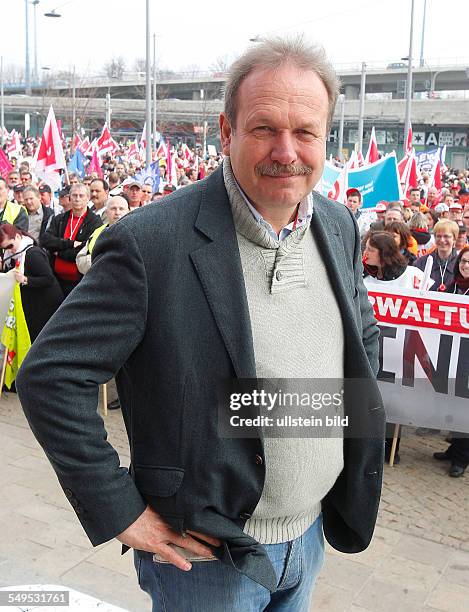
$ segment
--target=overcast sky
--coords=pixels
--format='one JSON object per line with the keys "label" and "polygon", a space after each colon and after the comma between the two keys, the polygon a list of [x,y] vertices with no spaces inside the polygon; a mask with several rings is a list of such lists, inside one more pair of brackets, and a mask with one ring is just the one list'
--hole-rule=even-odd
{"label": "overcast sky", "polygon": [[[255,35],[288,35],[303,32],[308,39],[323,44],[334,63],[396,61],[408,54],[411,0],[334,0],[327,2],[304,0],[280,3],[273,0],[237,0],[233,2],[209,0],[179,0],[175,2],[151,0],[151,31],[157,35],[158,66],[178,70],[195,65],[207,70],[219,56],[232,60]],[[130,69],[135,59],[145,55],[145,0],[113,0],[108,2],[93,0],[40,0],[37,10],[38,38],[38,65],[53,69],[70,68],[74,63],[79,71],[94,75],[112,57],[123,55]],[[427,0],[427,13],[425,43],[425,58],[431,66],[431,59],[466,60],[469,66],[469,50],[467,40],[467,25],[469,21],[469,0]],[[25,3],[21,0],[2,0],[2,35],[0,39],[0,51],[5,63],[25,64]],[[414,39],[414,57],[419,57],[424,0],[415,0]],[[34,65],[33,26],[33,7],[30,5],[30,27],[31,69]],[[58,19],[45,18],[43,14],[54,8],[63,16]]]}

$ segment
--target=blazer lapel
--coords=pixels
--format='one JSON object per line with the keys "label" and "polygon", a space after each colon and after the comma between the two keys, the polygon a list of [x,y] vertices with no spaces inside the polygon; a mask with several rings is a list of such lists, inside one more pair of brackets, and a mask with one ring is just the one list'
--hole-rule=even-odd
{"label": "blazer lapel", "polygon": [[256,374],[251,325],[241,262],[233,219],[230,205],[223,181],[221,168],[207,180],[195,226],[200,231],[211,241],[191,253],[191,257],[215,320],[233,364],[236,374],[240,378],[255,378]]}
{"label": "blazer lapel", "polygon": [[344,320],[344,329],[350,323],[355,321],[350,297],[354,288],[352,287],[347,288],[344,281],[345,276],[346,264],[344,249],[341,239],[339,227],[335,221],[329,218],[321,206],[315,206],[311,221],[311,228],[314,234],[325,265],[340,309]]}

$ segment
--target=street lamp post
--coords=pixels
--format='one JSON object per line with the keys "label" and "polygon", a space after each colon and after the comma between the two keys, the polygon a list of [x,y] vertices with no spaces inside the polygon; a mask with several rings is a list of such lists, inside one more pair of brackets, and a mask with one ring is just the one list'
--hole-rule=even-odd
{"label": "street lamp post", "polygon": [[411,12],[409,46],[408,61],[406,101],[405,117],[404,136],[404,142],[405,142],[410,127],[411,119],[411,111],[412,89],[412,73],[413,65],[412,67],[413,57],[413,32],[414,10],[414,0],[411,0]]}
{"label": "street lamp post", "polygon": [[75,136],[76,126],[76,70],[74,64],[72,75],[72,144]]}
{"label": "street lamp post", "polygon": [[424,42],[425,36],[426,14],[426,10],[427,0],[424,0],[423,16],[422,27],[421,38],[420,59],[420,67],[424,67]]}
{"label": "street lamp post", "polygon": [[38,72],[38,56],[37,33],[37,6],[41,0],[33,0],[32,3],[34,7],[34,62],[33,79],[35,83],[37,82],[39,77]]}
{"label": "street lamp post", "polygon": [[146,166],[149,166],[151,162],[151,148],[152,144],[151,139],[151,67],[150,44],[150,0],[146,0],[146,137]]}
{"label": "street lamp post", "polygon": [[30,67],[29,42],[29,0],[25,0],[25,91],[26,95],[31,95]]}
{"label": "street lamp post", "polygon": [[344,160],[343,151],[343,146],[344,126],[345,104],[345,96],[346,95],[342,94],[339,96],[340,100],[340,121],[339,128],[338,151],[338,156],[340,160]]}
{"label": "street lamp post", "polygon": [[358,127],[358,148],[359,152],[362,152],[363,144],[363,131],[364,119],[365,99],[366,77],[366,64],[364,61],[362,64],[360,94],[359,118]]}

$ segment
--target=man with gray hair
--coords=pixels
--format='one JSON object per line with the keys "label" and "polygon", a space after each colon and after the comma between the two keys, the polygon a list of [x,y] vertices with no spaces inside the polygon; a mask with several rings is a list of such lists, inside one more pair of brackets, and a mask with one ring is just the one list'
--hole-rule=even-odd
{"label": "man with gray hair", "polygon": [[[375,378],[378,370],[378,331],[363,283],[359,231],[350,210],[312,191],[323,173],[327,137],[338,93],[338,80],[323,51],[302,42],[273,39],[249,49],[231,66],[220,123],[224,162],[208,177],[132,213],[102,233],[95,246],[91,269],[32,346],[16,381],[24,411],[93,545],[115,538],[133,550],[140,586],[151,595],[154,610],[240,612],[268,610],[306,611],[324,556],[323,532],[331,545],[342,552],[362,552],[372,539],[380,494],[384,445],[384,413]],[[361,421],[354,437],[342,427],[335,437],[269,437],[264,427],[237,434],[219,428],[231,414],[222,399],[222,383],[257,385],[256,379],[271,379],[274,386],[300,378],[312,382],[324,379],[342,388],[344,417]],[[131,468],[123,469],[96,410],[99,386],[115,374],[130,445]]]}
{"label": "man with gray hair", "polygon": [[40,239],[40,245],[49,252],[52,268],[66,297],[78,283],[82,276],[79,272],[76,265],[76,257],[79,251],[97,227],[102,225],[101,219],[87,207],[90,196],[90,191],[86,185],[79,183],[73,183],[70,188],[71,209],[53,218],[49,226]]}

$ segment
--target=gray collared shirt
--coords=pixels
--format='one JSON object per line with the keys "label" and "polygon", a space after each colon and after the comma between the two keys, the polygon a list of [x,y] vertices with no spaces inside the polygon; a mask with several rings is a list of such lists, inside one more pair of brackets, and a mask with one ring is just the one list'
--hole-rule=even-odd
{"label": "gray collared shirt", "polygon": [[39,239],[40,232],[44,214],[42,206],[41,205],[35,213],[30,213],[28,210],[29,226],[28,232],[37,242]]}

